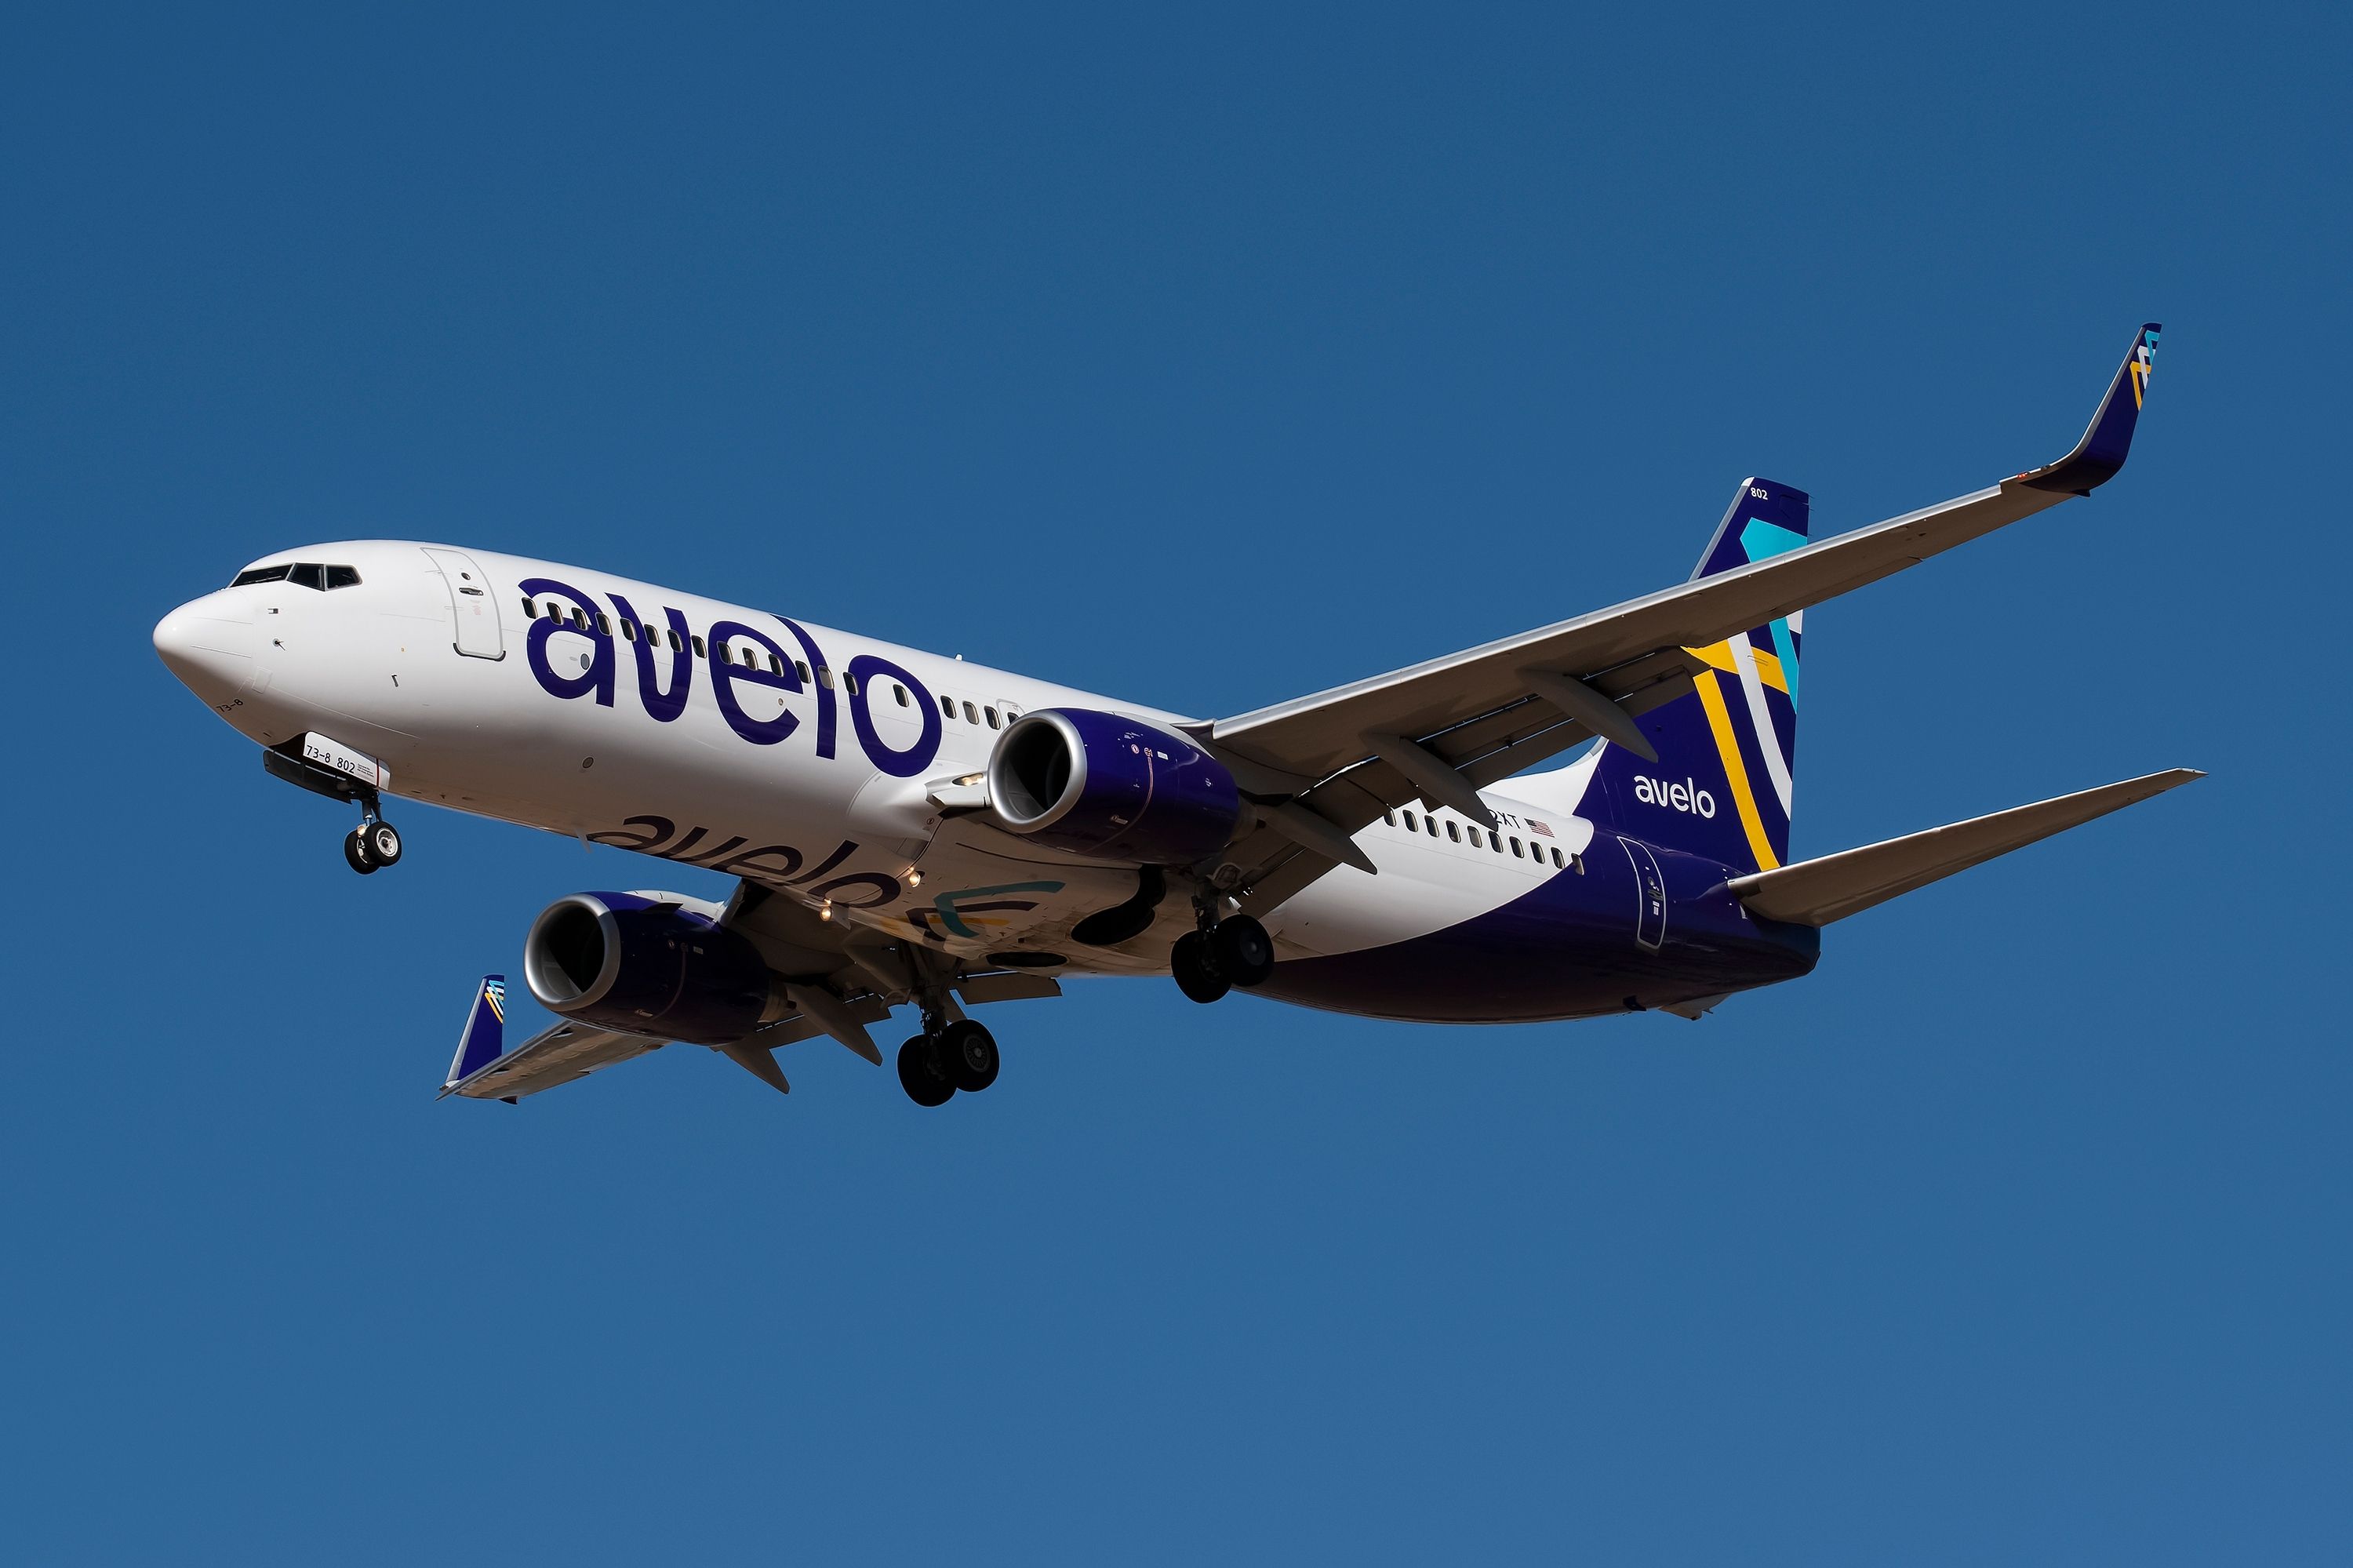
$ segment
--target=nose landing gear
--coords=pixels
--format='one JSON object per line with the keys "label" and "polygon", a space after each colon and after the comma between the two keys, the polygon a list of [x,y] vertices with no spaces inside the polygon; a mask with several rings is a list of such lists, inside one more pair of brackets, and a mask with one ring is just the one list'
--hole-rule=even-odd
{"label": "nose landing gear", "polygon": [[389,781],[389,769],[372,758],[316,733],[306,733],[262,751],[265,772],[319,795],[360,805],[363,822],[343,840],[344,859],[357,874],[368,874],[398,863],[403,848],[399,832],[382,818],[380,787]]}
{"label": "nose landing gear", "polygon": [[371,794],[362,800],[365,820],[344,839],[343,850],[346,862],[360,874],[371,874],[375,871],[397,863],[402,854],[402,842],[398,832],[377,814],[377,798]]}
{"label": "nose landing gear", "polygon": [[967,1019],[944,1024],[905,1041],[899,1053],[897,1066],[903,1089],[917,1105],[930,1107],[945,1104],[958,1090],[977,1094],[996,1082],[1001,1061],[993,1035],[983,1026]]}
{"label": "nose landing gear", "polygon": [[1205,1004],[1220,1000],[1233,985],[1249,989],[1262,983],[1272,975],[1275,959],[1271,938],[1259,921],[1243,914],[1211,922],[1205,915],[1202,927],[1179,938],[1171,951],[1171,971],[1183,993],[1193,1001]]}

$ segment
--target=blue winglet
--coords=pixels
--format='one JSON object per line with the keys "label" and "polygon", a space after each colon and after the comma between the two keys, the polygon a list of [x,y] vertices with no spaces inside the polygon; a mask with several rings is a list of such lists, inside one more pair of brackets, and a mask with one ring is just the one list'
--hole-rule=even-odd
{"label": "blue winglet", "polygon": [[2017,477],[2011,482],[2037,489],[2083,495],[2115,475],[2125,464],[2152,371],[2154,352],[2161,331],[2159,323],[2144,323],[2081,440],[2071,453],[2058,461]]}
{"label": "blue winglet", "polygon": [[474,1001],[444,1086],[444,1093],[497,1060],[502,1053],[505,984],[503,975],[484,976],[475,992]]}

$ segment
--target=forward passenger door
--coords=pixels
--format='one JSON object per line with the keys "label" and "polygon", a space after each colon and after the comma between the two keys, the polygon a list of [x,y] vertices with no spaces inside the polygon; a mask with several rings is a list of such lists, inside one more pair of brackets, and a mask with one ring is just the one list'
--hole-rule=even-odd
{"label": "forward passenger door", "polygon": [[460,655],[498,661],[504,656],[501,621],[494,590],[486,576],[467,554],[457,550],[427,547],[425,552],[444,577],[451,598],[454,626],[453,646]]}

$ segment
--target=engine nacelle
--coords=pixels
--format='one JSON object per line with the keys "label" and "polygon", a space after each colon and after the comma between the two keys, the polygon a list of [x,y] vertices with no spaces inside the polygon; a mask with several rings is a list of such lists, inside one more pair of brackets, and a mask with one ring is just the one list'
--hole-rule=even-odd
{"label": "engine nacelle", "polygon": [[771,973],[752,943],[686,905],[640,894],[607,892],[574,894],[553,904],[536,918],[527,939],[523,968],[531,993],[548,1009],[595,1027],[709,1045],[741,1040],[761,1022],[783,1014]]}
{"label": "engine nacelle", "polygon": [[986,772],[990,806],[1006,828],[1055,848],[1093,857],[1166,865],[1187,865],[1229,844],[1242,818],[1242,805],[1234,779],[1222,764],[1183,737],[1118,715],[1082,709],[1044,709],[1023,715],[998,737]]}

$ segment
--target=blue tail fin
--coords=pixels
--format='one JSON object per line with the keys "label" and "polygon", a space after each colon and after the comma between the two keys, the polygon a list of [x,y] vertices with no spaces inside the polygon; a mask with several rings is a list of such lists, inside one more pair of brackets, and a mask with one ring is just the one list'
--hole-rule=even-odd
{"label": "blue tail fin", "polygon": [[480,983],[444,1087],[454,1086],[497,1060],[502,1053],[505,982],[501,975],[488,975]]}
{"label": "blue tail fin", "polygon": [[[1604,743],[1585,809],[1622,831],[1658,845],[1691,851],[1746,870],[1769,870],[1787,863],[1794,787],[1796,723],[1799,687],[1800,612],[1693,652],[1695,690],[1640,716],[1639,725],[1660,756],[1655,766],[1623,747]],[[1692,577],[1696,580],[1797,548],[1807,543],[1810,499],[1805,493],[1764,479],[1745,480]]]}

